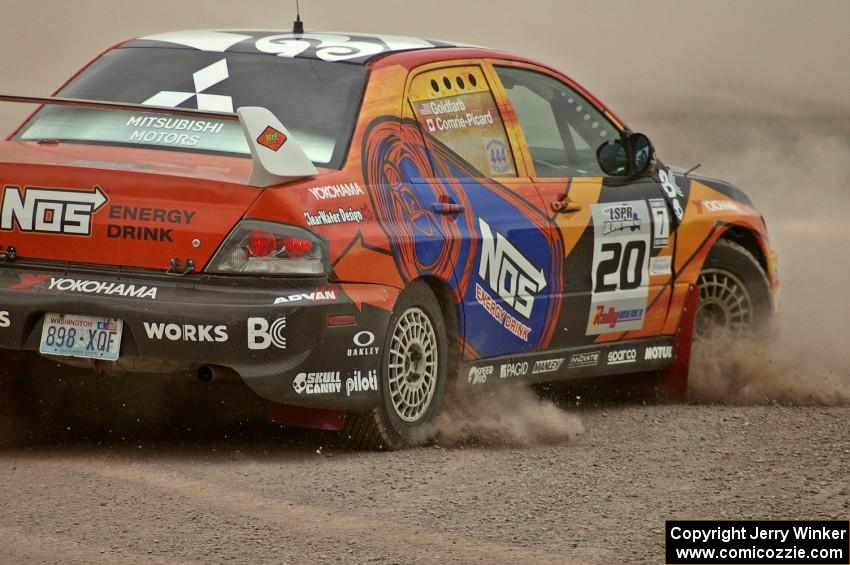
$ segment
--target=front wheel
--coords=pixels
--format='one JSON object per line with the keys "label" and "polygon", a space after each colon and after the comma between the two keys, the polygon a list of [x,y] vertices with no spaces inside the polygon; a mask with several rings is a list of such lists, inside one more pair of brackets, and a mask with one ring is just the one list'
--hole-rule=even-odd
{"label": "front wheel", "polygon": [[683,324],[693,323],[692,340],[685,344],[677,343],[677,355],[672,366],[659,374],[657,390],[659,398],[665,400],[685,400],[693,389],[690,373],[692,353],[702,359],[711,359],[731,343],[739,340],[758,336],[768,328],[772,309],[769,283],[762,267],[748,250],[733,241],[721,239],[712,248],[697,279],[699,294],[691,305],[687,299],[685,310],[695,309],[693,322],[686,322],[687,318],[683,313]]}
{"label": "front wheel", "polygon": [[721,239],[711,251],[699,276],[697,284],[700,293],[699,304],[696,314],[694,332],[695,345],[713,345],[756,335],[766,328],[771,311],[769,283],[762,267],[749,251],[735,242]]}
{"label": "front wheel", "polygon": [[426,283],[417,280],[404,292],[396,303],[384,343],[379,383],[380,402],[378,407],[369,412],[348,415],[343,433],[349,445],[359,449],[383,449],[392,450],[425,442],[431,438],[433,422],[441,407],[448,371],[449,361],[446,326],[438,301]]}

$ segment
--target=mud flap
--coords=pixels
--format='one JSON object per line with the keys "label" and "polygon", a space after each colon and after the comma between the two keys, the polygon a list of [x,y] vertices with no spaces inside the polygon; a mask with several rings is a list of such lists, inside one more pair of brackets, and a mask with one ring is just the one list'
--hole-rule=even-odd
{"label": "mud flap", "polygon": [[692,348],[694,326],[699,300],[699,290],[697,286],[690,285],[686,295],[674,346],[673,363],[667,370],[661,373],[659,381],[660,387],[660,393],[663,398],[671,400],[686,400],[688,390],[688,379]]}

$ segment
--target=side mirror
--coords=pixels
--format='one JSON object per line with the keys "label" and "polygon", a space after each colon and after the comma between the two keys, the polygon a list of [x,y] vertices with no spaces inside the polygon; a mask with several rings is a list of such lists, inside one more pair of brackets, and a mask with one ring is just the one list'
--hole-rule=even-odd
{"label": "side mirror", "polygon": [[641,175],[647,170],[654,156],[654,149],[648,137],[640,133],[633,133],[625,141],[621,140],[606,141],[597,150],[597,160],[600,167],[605,174],[618,177],[629,177]]}

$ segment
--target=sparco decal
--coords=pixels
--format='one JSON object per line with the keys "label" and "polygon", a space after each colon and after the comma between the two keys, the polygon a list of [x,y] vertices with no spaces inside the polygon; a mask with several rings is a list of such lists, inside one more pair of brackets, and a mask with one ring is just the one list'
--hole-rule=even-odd
{"label": "sparco decal", "polygon": [[478,274],[500,298],[515,309],[517,313],[528,319],[531,318],[535,297],[539,293],[547,286],[544,270],[535,266],[502,234],[497,232],[494,234],[487,222],[479,218],[482,248]]}
{"label": "sparco decal", "polygon": [[612,365],[628,364],[636,362],[637,358],[637,354],[636,349],[628,349],[622,350],[612,351],[608,353],[607,364]]}
{"label": "sparco decal", "polygon": [[560,358],[556,359],[544,360],[536,361],[532,370],[532,374],[540,374],[557,372],[564,362],[564,358]]}
{"label": "sparco decal", "polygon": [[340,372],[336,371],[322,372],[298,373],[293,382],[293,388],[297,394],[315,395],[322,394],[338,394],[341,390],[341,385]]}
{"label": "sparco decal", "polygon": [[645,360],[665,360],[673,358],[673,346],[652,346],[645,349]]}
{"label": "sparco decal", "polygon": [[361,331],[353,336],[353,343],[355,347],[349,348],[347,350],[347,357],[357,357],[376,355],[380,349],[378,347],[373,345],[376,339],[374,333],[367,331]]}
{"label": "sparco decal", "polygon": [[67,292],[74,292],[88,294],[92,294],[115,295],[124,297],[147,298],[156,300],[158,287],[151,287],[142,285],[138,286],[131,284],[63,278],[58,279],[51,277],[49,285],[49,290],[55,290]]}
{"label": "sparco decal", "polygon": [[264,318],[251,317],[247,321],[247,337],[249,350],[264,350],[273,345],[277,348],[282,349],[286,349],[287,339],[285,335],[286,327],[286,317],[279,318],[271,322]]}
{"label": "sparco decal", "polygon": [[485,384],[487,380],[488,376],[492,374],[494,370],[493,366],[485,366],[481,367],[471,367],[468,376],[468,383],[473,385],[478,384]]}
{"label": "sparco decal", "polygon": [[18,186],[6,186],[3,193],[2,209],[0,209],[0,230],[12,230],[17,225],[21,231],[28,232],[74,235],[90,235],[92,215],[109,200],[97,185],[93,192],[26,187],[22,195]]}
{"label": "sparco decal", "polygon": [[148,322],[144,322],[144,326],[148,339],[155,340],[161,340],[166,339],[172,341],[197,342],[215,342],[222,343],[228,341],[229,337],[227,331],[227,327],[223,325],[160,323]]}
{"label": "sparco decal", "polygon": [[500,378],[507,378],[520,377],[528,374],[529,366],[529,362],[519,362],[504,364],[500,367]]}
{"label": "sparco decal", "polygon": [[376,391],[378,390],[377,375],[377,370],[369,370],[366,376],[363,376],[361,371],[357,370],[352,372],[352,376],[346,379],[346,396],[351,396],[351,393]]}
{"label": "sparco decal", "polygon": [[345,197],[364,195],[364,191],[357,182],[344,184],[330,185],[309,188],[308,190],[316,200],[320,200],[335,199]]}
{"label": "sparco decal", "polygon": [[275,299],[274,304],[288,303],[304,301],[321,301],[336,300],[336,295],[335,291],[317,291],[313,292],[291,295],[283,297],[279,297]]}
{"label": "sparco decal", "polygon": [[599,361],[600,355],[600,351],[594,351],[590,352],[586,352],[576,353],[571,356],[568,365],[568,369],[575,369],[593,367],[597,366]]}

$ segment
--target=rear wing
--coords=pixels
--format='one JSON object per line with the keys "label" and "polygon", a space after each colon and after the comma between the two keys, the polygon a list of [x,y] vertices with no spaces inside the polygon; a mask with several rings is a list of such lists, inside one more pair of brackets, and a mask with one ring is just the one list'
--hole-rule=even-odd
{"label": "rear wing", "polygon": [[268,187],[318,175],[316,168],[290,133],[272,112],[263,107],[241,107],[234,113],[202,111],[198,110],[52,97],[47,98],[4,95],[0,94],[0,102],[77,107],[81,108],[130,111],[144,113],[174,115],[197,118],[235,121],[239,122],[249,147],[252,160],[252,171],[248,184],[257,187]]}

